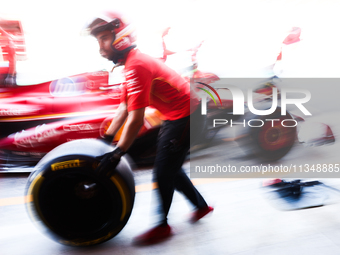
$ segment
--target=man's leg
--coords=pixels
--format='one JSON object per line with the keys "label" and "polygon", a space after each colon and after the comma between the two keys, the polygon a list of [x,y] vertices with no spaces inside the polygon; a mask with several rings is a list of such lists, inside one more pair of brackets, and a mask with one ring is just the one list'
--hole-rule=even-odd
{"label": "man's leg", "polygon": [[197,209],[207,207],[207,203],[206,202],[202,196],[194,186],[189,178],[182,168],[177,175],[175,181],[175,189],[183,193]]}
{"label": "man's leg", "polygon": [[171,229],[167,222],[167,217],[173,197],[173,195],[175,188],[183,192],[188,198],[198,209],[195,213],[192,221],[195,221],[201,218],[212,210],[212,208],[208,206],[202,197],[193,185],[187,175],[183,172],[182,165],[190,147],[190,116],[176,121],[165,121],[160,131],[154,170],[154,176],[158,184],[158,191],[161,199],[162,211],[162,215],[161,224],[155,227],[134,239],[136,244],[149,244],[163,240],[171,235]]}
{"label": "man's leg", "polygon": [[161,224],[160,224],[134,239],[134,243],[142,245],[155,243],[163,240],[171,236],[171,229],[167,222],[167,217],[172,200],[175,187],[174,181],[176,176],[176,167],[181,166],[180,162],[178,160],[180,151],[178,151],[175,145],[176,141],[180,139],[187,122],[184,120],[173,123],[169,121],[165,121],[160,131],[155,162],[154,177],[158,183],[158,190],[161,202]]}
{"label": "man's leg", "polygon": [[177,174],[180,170],[185,158],[187,152],[184,147],[180,144],[183,140],[183,132],[189,128],[188,124],[188,118],[175,121],[166,121],[160,131],[156,157],[155,162],[155,167],[154,172],[155,178],[158,184],[158,189],[159,195],[161,199],[162,211],[162,219],[165,224],[167,221],[167,217],[170,207],[172,201],[173,195],[175,188],[175,181]]}
{"label": "man's leg", "polygon": [[172,200],[173,195],[175,188],[183,193],[192,203],[198,209],[207,207],[207,204],[201,195],[194,186],[182,168],[182,166],[185,160],[190,147],[190,117],[178,120],[166,122],[162,131],[161,129],[158,149],[155,166],[156,179],[158,183],[160,196],[162,201],[163,217],[163,222],[166,223],[168,214]]}

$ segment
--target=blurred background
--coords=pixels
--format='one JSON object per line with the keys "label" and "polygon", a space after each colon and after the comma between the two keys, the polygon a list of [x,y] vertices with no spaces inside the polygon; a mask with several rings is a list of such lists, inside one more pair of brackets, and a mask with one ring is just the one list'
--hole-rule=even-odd
{"label": "blurred background", "polygon": [[[26,57],[17,61],[17,84],[22,86],[45,82],[80,73],[112,69],[113,64],[99,56],[97,41],[83,32],[89,18],[104,9],[118,9],[126,12],[136,26],[140,50],[158,58],[163,56],[162,35],[167,26],[171,28],[164,39],[167,49],[177,53],[168,56],[166,63],[178,71],[192,65],[192,52],[188,51],[203,42],[197,53],[197,62],[201,71],[213,73],[223,81],[230,81],[222,78],[266,78],[276,75],[282,78],[339,78],[340,38],[338,31],[340,0],[289,0],[285,1],[265,0],[181,0],[165,1],[147,0],[143,1],[131,0],[120,1],[110,0],[82,1],[1,0],[0,19],[21,21],[26,45]],[[37,254],[95,254],[138,254],[153,253],[174,254],[174,251],[191,254],[339,254],[339,190],[305,193],[313,199],[305,204],[297,204],[296,207],[331,205],[326,207],[309,210],[285,211],[290,202],[282,203],[277,197],[268,199],[262,185],[262,179],[235,179],[225,178],[205,180],[196,179],[195,184],[216,207],[213,217],[195,226],[183,224],[190,209],[182,197],[175,195],[171,216],[178,233],[170,242],[153,247],[131,248],[131,239],[138,233],[147,228],[154,219],[155,201],[151,198],[153,190],[151,168],[140,168],[134,172],[137,192],[134,210],[129,223],[119,236],[102,246],[81,250],[60,245],[48,239],[34,228],[25,211],[23,196],[28,175],[1,174],[0,189],[0,234],[0,254],[28,254],[33,251]],[[315,79],[313,84],[310,79],[298,80],[282,79],[278,86],[307,89],[312,93],[312,99],[307,108],[312,112],[312,123],[325,123],[331,127],[336,140],[332,146],[315,147],[294,146],[291,152],[276,164],[288,165],[293,164],[316,163],[338,164],[338,137],[340,129],[337,79],[321,84],[323,79]],[[200,163],[215,163],[218,158],[235,166],[259,164],[253,157],[244,157],[244,152],[240,150],[228,129],[223,129],[215,138],[214,148],[194,152],[192,157]],[[339,178],[324,180],[334,188],[340,188]],[[318,126],[306,125],[306,131]],[[190,168],[187,162],[184,169],[189,172]]]}
{"label": "blurred background", "polygon": [[18,64],[18,73],[23,73],[18,79],[19,84],[29,83],[28,79],[35,79],[23,74],[36,73],[39,69],[40,77],[47,72],[52,76],[65,75],[88,69],[92,70],[104,63],[97,52],[97,45],[93,38],[83,36],[81,32],[88,19],[102,9],[115,8],[125,11],[134,22],[138,32],[138,45],[141,50],[154,56],[162,56],[161,35],[166,27],[172,27],[165,39],[168,49],[180,53],[168,58],[167,63],[174,66],[185,65],[190,59],[186,50],[195,46],[205,40],[197,55],[201,69],[213,72],[220,77],[261,77],[269,75],[266,68],[274,63],[282,47],[282,43],[293,27],[301,28],[300,42],[292,47],[284,47],[284,69],[286,77],[337,77],[339,53],[338,47],[340,40],[336,29],[340,18],[337,14],[340,1],[271,1],[263,0],[223,1],[217,0],[209,1],[195,0],[157,1],[153,0],[141,1],[117,1],[99,0],[95,2],[76,0],[55,2],[14,0],[3,2],[0,13],[0,18],[21,20],[27,44],[27,61]]}

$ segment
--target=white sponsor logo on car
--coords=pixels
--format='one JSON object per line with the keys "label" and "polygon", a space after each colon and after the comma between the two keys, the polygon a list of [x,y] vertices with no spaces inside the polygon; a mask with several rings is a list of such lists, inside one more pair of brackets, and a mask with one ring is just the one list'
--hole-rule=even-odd
{"label": "white sponsor logo on car", "polygon": [[89,124],[75,124],[73,125],[65,125],[63,126],[63,130],[68,132],[77,131],[82,131],[87,130],[85,131],[92,130],[93,130],[93,127]]}

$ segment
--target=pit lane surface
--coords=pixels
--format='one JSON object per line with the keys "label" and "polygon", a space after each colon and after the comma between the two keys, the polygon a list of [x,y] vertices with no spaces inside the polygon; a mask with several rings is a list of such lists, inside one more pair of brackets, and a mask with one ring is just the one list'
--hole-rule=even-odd
{"label": "pit lane surface", "polygon": [[[318,190],[316,203],[327,205],[326,206],[305,210],[285,211],[279,210],[273,202],[267,198],[268,190],[262,187],[263,178],[240,179],[222,178],[193,179],[195,185],[209,203],[215,207],[214,213],[195,224],[190,224],[188,220],[192,207],[179,193],[175,193],[174,199],[169,216],[169,222],[174,229],[175,235],[165,242],[151,246],[138,247],[133,245],[132,241],[134,237],[144,231],[157,222],[157,201],[151,174],[152,170],[148,168],[134,170],[137,191],[133,212],[127,225],[115,238],[103,244],[94,247],[80,248],[70,247],[59,244],[49,239],[36,228],[28,217],[25,207],[23,195],[28,174],[2,174],[0,181],[0,254],[126,254],[236,254],[240,255],[249,254],[340,254],[340,214],[339,191],[327,192],[323,190]],[[232,139],[228,139],[228,131],[223,131],[215,138],[213,146],[192,154],[193,158],[203,159],[207,162],[213,163],[214,158],[204,157],[198,154],[204,153],[222,156],[232,164],[259,164],[255,159],[245,157],[242,151]],[[303,159],[309,162],[318,159],[335,163],[330,155],[338,150],[339,146],[336,142],[333,146],[328,146],[316,148],[308,148],[298,145],[279,163],[286,164]],[[335,188],[340,189],[340,179],[324,179],[323,182]],[[186,171],[189,172],[189,162],[184,165]]]}

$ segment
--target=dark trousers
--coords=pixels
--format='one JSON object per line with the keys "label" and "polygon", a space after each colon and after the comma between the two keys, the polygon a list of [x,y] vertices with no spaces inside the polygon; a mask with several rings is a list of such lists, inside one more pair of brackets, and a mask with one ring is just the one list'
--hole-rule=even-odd
{"label": "dark trousers", "polygon": [[[199,123],[195,117],[200,118],[200,113],[198,110],[190,116],[180,119],[172,121],[165,121],[160,130],[157,148],[157,153],[155,161],[154,176],[158,184],[158,190],[162,204],[163,223],[167,223],[167,217],[170,207],[175,189],[183,193],[196,208],[202,208],[207,206],[207,204],[201,195],[194,186],[184,171],[182,167],[190,147],[190,123],[195,119],[195,124]],[[192,128],[196,135],[191,134],[192,138],[198,135],[202,135],[202,125],[195,125],[195,128]]]}

